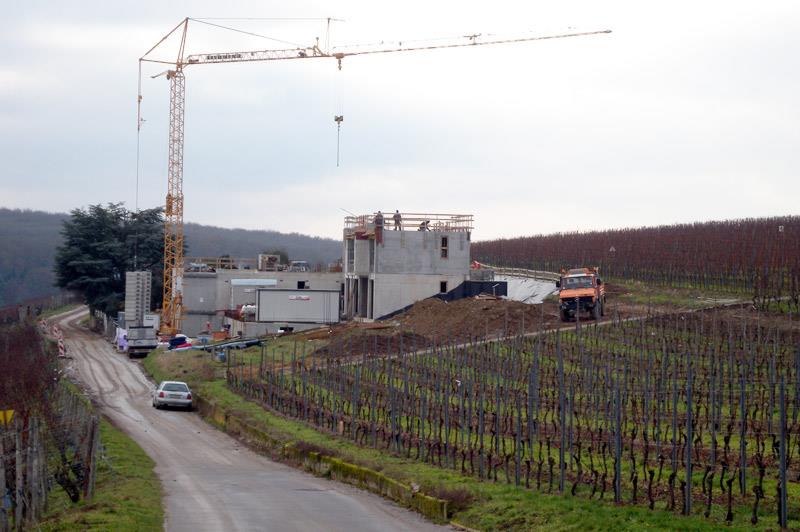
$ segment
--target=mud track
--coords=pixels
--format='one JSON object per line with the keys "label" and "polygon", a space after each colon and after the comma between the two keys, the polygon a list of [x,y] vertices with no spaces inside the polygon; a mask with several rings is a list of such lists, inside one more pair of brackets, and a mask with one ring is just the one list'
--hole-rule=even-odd
{"label": "mud track", "polygon": [[146,378],[138,364],[117,353],[107,341],[77,324],[88,312],[83,308],[53,318],[63,330],[71,359],[69,370],[90,392],[103,413],[116,425],[132,437],[157,464],[156,470],[163,486],[167,531],[245,531],[254,530],[306,531],[310,530],[359,531],[441,530],[414,513],[398,507],[379,497],[348,486],[309,475],[251,452],[234,439],[210,427],[193,413],[152,409],[150,394],[153,384]]}

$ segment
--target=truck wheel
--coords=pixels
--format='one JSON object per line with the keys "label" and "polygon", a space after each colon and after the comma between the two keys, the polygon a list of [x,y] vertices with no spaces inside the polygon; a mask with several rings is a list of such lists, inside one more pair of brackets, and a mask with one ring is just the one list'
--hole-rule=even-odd
{"label": "truck wheel", "polygon": [[569,315],[567,311],[563,310],[560,312],[561,316],[561,321],[566,322],[570,321],[569,320]]}

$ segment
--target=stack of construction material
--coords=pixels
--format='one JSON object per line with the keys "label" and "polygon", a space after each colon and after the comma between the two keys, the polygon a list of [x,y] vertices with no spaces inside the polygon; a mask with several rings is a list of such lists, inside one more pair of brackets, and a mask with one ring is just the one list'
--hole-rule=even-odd
{"label": "stack of construction material", "polygon": [[150,308],[151,292],[151,272],[147,271],[134,271],[126,273],[125,308],[125,321],[127,325],[140,325],[144,322],[145,314],[149,312]]}

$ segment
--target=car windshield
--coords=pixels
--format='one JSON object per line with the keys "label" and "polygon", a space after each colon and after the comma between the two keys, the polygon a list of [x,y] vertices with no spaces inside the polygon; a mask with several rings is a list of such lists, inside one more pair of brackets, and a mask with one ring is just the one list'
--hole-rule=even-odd
{"label": "car windshield", "polygon": [[588,276],[580,276],[578,277],[566,277],[564,284],[565,288],[571,289],[582,288],[592,288],[592,277]]}
{"label": "car windshield", "polygon": [[163,386],[163,390],[170,392],[187,392],[188,388],[185,384],[179,383],[168,383]]}

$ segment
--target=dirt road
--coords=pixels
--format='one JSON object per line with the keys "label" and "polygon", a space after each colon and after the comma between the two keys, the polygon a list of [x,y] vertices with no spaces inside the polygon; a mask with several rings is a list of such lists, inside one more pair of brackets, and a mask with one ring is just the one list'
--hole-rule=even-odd
{"label": "dirt road", "polygon": [[105,415],[134,439],[155,460],[165,495],[166,518],[165,527],[168,531],[324,530],[359,531],[441,530],[414,513],[398,507],[379,497],[335,482],[317,478],[255,454],[230,437],[208,426],[194,413],[152,409],[150,394],[152,386],[137,364],[116,353],[108,342],[76,324],[88,311],[80,309],[55,318],[64,331],[69,356],[73,357],[70,368],[92,393]]}

